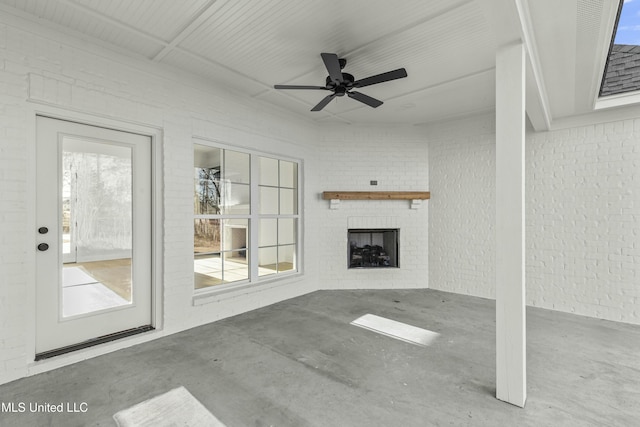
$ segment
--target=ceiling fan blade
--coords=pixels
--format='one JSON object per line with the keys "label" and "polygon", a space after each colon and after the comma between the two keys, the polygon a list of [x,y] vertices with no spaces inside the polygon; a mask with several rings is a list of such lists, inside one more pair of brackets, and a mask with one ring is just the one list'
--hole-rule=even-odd
{"label": "ceiling fan blade", "polygon": [[330,53],[321,53],[321,56],[329,74],[331,80],[337,83],[341,82],[343,80],[342,75],[339,58],[336,54]]}
{"label": "ceiling fan blade", "polygon": [[311,111],[319,111],[323,109],[336,95],[335,93],[332,94],[327,96],[320,101]]}
{"label": "ceiling fan blade", "polygon": [[380,83],[401,78],[407,77],[407,71],[403,68],[399,69],[380,74],[368,77],[354,82],[353,86],[358,88]]}
{"label": "ceiling fan blade", "polygon": [[383,102],[381,101],[359,92],[352,91],[350,92],[346,92],[349,97],[361,102],[374,108],[376,108],[383,104]]}
{"label": "ceiling fan blade", "polygon": [[324,90],[328,90],[326,87],[322,86],[315,86],[295,85],[274,85],[275,90],[276,89],[303,89]]}

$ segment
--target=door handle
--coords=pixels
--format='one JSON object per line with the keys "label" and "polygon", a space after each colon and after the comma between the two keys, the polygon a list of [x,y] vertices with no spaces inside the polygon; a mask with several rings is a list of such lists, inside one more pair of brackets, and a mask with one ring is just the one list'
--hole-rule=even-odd
{"label": "door handle", "polygon": [[49,246],[48,244],[44,243],[40,243],[37,247],[38,250],[40,251],[44,251],[48,250]]}

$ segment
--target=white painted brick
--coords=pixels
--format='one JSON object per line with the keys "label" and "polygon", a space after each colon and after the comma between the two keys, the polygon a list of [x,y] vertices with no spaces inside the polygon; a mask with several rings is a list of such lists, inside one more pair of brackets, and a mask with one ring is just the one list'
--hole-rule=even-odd
{"label": "white painted brick", "polygon": [[[329,210],[329,202],[320,198],[322,191],[346,190],[351,191],[392,191],[429,190],[428,153],[425,139],[420,132],[414,129],[390,129],[380,126],[338,126],[324,129],[317,161],[307,168],[308,187],[307,191],[313,194],[312,202],[306,205],[307,221],[313,221],[315,225],[310,238],[321,243],[316,252],[320,275],[320,287],[329,289],[402,288],[428,287],[428,222],[429,200],[424,201],[418,210],[410,210],[410,201],[341,201],[338,210]],[[384,270],[360,269],[347,269],[348,238],[347,228],[400,228],[400,268]],[[378,180],[378,186],[370,186],[370,180]]]}
{"label": "white painted brick", "polygon": [[[612,320],[640,323],[637,306],[624,297],[628,289],[636,289],[640,276],[640,183],[638,177],[637,140],[640,135],[640,119],[528,135],[526,157],[527,304]],[[430,286],[434,288],[490,297],[494,295],[495,268],[493,239],[495,170],[493,154],[495,135],[486,132],[479,119],[457,122],[457,134],[450,135],[437,128],[430,130],[430,182],[433,195],[430,210]]]}
{"label": "white painted brick", "polygon": [[[148,62],[120,56],[97,47],[94,53],[78,47],[73,39],[44,28],[26,27],[6,21],[0,16],[0,196],[0,306],[0,383],[27,375],[27,345],[34,337],[27,337],[26,313],[33,309],[33,301],[27,301],[27,291],[32,285],[33,257],[28,254],[24,237],[31,224],[26,223],[35,196],[28,185],[33,173],[28,168],[34,130],[33,104],[26,104],[27,99],[57,106],[62,110],[81,111],[100,121],[100,117],[112,118],[123,123],[131,122],[161,129],[164,135],[157,143],[164,150],[162,154],[164,219],[162,223],[165,246],[162,252],[164,325],[167,331],[178,331],[314,290],[317,282],[317,236],[305,237],[306,276],[280,287],[258,288],[259,297],[245,291],[231,301],[228,297],[195,308],[192,304],[193,289],[192,150],[192,130],[196,121],[199,134],[232,145],[294,157],[310,163],[317,153],[318,128],[314,123],[272,112],[253,100],[240,98],[197,76],[190,77]],[[315,225],[311,219],[307,228]]]}

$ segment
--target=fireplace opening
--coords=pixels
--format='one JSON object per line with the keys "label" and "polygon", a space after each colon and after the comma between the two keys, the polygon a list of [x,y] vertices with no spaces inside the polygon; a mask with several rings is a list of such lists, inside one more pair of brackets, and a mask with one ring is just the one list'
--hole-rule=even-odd
{"label": "fireplace opening", "polygon": [[348,254],[348,264],[349,268],[399,268],[399,250],[398,229],[348,229],[348,236],[349,247]]}

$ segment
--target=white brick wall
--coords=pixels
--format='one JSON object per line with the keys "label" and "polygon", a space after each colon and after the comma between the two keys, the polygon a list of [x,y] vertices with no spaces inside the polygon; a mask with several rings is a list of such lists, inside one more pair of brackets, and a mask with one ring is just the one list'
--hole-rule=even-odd
{"label": "white brick wall", "polygon": [[[413,128],[396,128],[348,126],[332,125],[326,126],[320,143],[321,151],[311,170],[307,169],[310,176],[309,191],[314,193],[306,212],[307,218],[313,218],[318,227],[310,232],[316,234],[314,238],[320,245],[316,259],[307,259],[307,263],[314,262],[320,278],[319,285],[323,289],[370,288],[411,288],[428,287],[428,218],[430,201],[424,200],[420,209],[410,209],[411,202],[405,200],[383,201],[341,201],[338,210],[329,209],[329,201],[321,200],[321,192],[342,190],[359,191],[429,191],[428,150],[422,132]],[[400,269],[347,269],[347,255],[348,247],[347,230],[350,224],[362,227],[400,228]],[[378,180],[378,186],[370,186],[370,180]]]}
{"label": "white brick wall", "polygon": [[[640,176],[637,169],[640,164],[640,119],[636,119],[541,133],[529,132],[526,143],[526,194],[527,304],[594,317],[640,324],[640,255]],[[492,126],[493,116],[429,128],[430,180],[432,192],[430,226],[430,286],[438,289],[493,298],[495,294],[494,226],[495,222],[495,134]]]}
{"label": "white brick wall", "polygon": [[[314,157],[318,131],[312,123],[264,108],[258,101],[226,92],[197,77],[188,78],[182,73],[144,61],[126,57],[26,22],[0,15],[0,343],[0,383],[76,360],[99,354],[97,350],[46,364],[33,364],[33,345],[35,230],[33,211],[35,204],[33,160],[36,110],[91,118],[92,122],[110,121],[161,130],[158,143],[162,150],[162,188],[164,216],[161,223],[163,244],[162,265],[163,329],[158,335],[170,333],[256,308],[311,291],[316,288],[316,276],[313,272],[289,281],[226,293],[213,298],[205,304],[194,306],[192,299],[193,275],[192,222],[192,136],[197,135],[229,144],[274,153],[280,153],[307,161]],[[306,251],[313,255],[315,242],[307,240]]]}
{"label": "white brick wall", "polygon": [[430,286],[437,289],[489,298],[495,298],[495,125],[491,116],[461,121],[450,127],[448,123],[429,129],[429,167],[431,191],[429,227]]}
{"label": "white brick wall", "polygon": [[533,305],[600,318],[640,324],[640,176],[637,169],[640,164],[640,119],[636,119],[536,134],[527,139],[527,235],[527,301]]}
{"label": "white brick wall", "polygon": [[[24,220],[28,202],[24,196],[27,191],[27,153],[25,141],[28,133],[27,110],[24,104],[24,94],[27,88],[27,81],[19,66],[4,57],[0,62],[0,117],[0,205],[0,382],[9,373],[9,378],[18,376],[25,372],[25,331],[16,325],[27,325],[29,320],[24,308],[27,304],[26,283],[30,266],[27,261],[27,247],[24,237],[27,233],[27,225]],[[0,47],[4,52],[9,43],[7,27],[0,24]]]}

